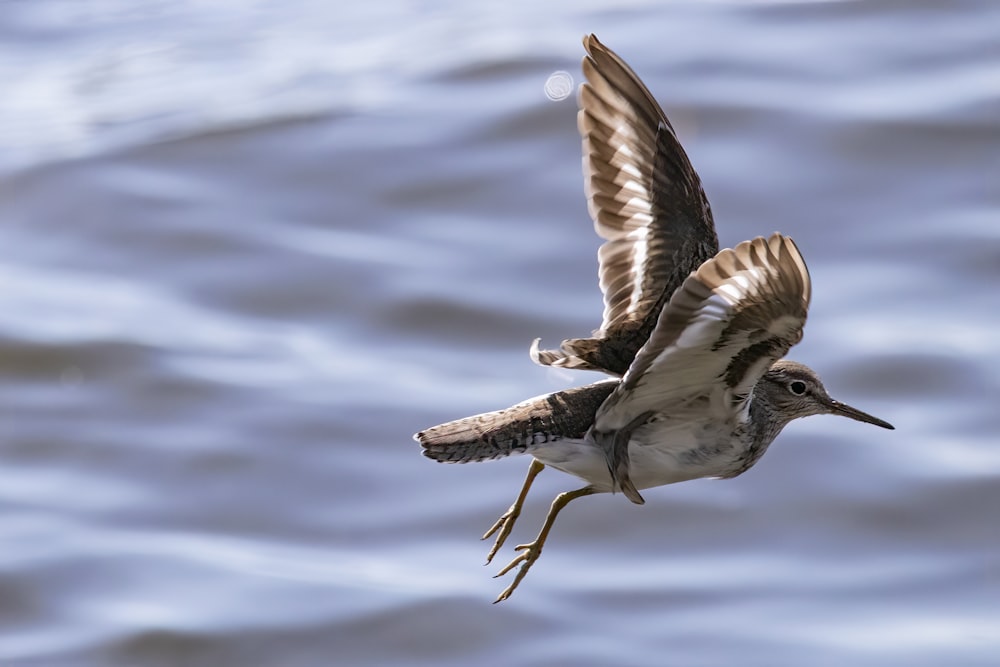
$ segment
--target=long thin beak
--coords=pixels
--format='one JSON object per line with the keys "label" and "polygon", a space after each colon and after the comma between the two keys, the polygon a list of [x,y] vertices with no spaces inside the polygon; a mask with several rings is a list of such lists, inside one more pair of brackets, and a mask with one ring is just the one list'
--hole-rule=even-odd
{"label": "long thin beak", "polygon": [[859,421],[875,425],[890,430],[894,430],[894,426],[887,422],[836,400],[830,399],[829,408],[833,414],[847,417]]}

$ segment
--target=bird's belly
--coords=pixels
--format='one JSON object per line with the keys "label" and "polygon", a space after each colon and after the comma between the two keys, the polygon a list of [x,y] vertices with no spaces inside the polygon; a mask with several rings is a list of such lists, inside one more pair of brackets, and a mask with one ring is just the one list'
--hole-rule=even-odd
{"label": "bird's belly", "polygon": [[[700,428],[692,428],[690,423],[675,427],[665,422],[656,422],[636,430],[629,444],[629,475],[636,488],[643,489],[699,478],[725,475],[739,458],[741,448],[734,444],[731,430],[720,428],[717,423]],[[566,439],[533,447],[530,453],[542,463],[584,480],[600,492],[611,492],[612,481],[605,452],[592,441],[585,439]]]}
{"label": "bird's belly", "polygon": [[636,488],[640,490],[688,480],[719,475],[717,462],[700,462],[684,460],[684,454],[690,451],[696,451],[696,446],[688,449],[672,447],[661,447],[631,444],[630,449],[630,477]]}
{"label": "bird's belly", "polygon": [[653,422],[635,432],[629,446],[630,476],[636,488],[642,489],[705,477],[723,476],[740,457],[742,449],[731,427],[713,420],[701,424],[686,422],[677,425],[666,422]]}
{"label": "bird's belly", "polygon": [[583,439],[565,439],[536,446],[529,451],[533,457],[546,465],[584,480],[600,492],[611,492],[612,482],[605,453],[591,441]]}

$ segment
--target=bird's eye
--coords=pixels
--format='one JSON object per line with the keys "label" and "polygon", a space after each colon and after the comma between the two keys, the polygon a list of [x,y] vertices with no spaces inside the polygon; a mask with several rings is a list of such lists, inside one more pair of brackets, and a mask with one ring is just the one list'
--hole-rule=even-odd
{"label": "bird's eye", "polygon": [[803,395],[806,391],[807,387],[805,382],[801,381],[792,381],[788,386],[791,392],[796,395]]}

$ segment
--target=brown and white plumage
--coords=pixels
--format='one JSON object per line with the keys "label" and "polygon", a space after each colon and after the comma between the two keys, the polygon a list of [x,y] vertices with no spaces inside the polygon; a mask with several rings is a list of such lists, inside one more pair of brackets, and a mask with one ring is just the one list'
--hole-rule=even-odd
{"label": "brown and white plumage", "polygon": [[762,237],[741,243],[733,249],[724,249],[685,280],[660,315],[657,326],[620,383],[597,414],[597,427],[619,428],[639,412],[687,400],[693,393],[720,392],[726,410],[737,408],[745,402],[754,384],[765,370],[801,339],[811,294],[809,273],[793,240],[776,233],[766,240]]}
{"label": "brown and white plumage", "polygon": [[530,451],[533,447],[563,439],[583,438],[593,423],[596,411],[618,384],[618,380],[605,380],[590,385],[559,391],[529,399],[507,409],[480,414],[445,423],[419,432],[415,437],[422,445],[424,455],[438,462],[453,463],[478,462]]}
{"label": "brown and white plumage", "polygon": [[535,363],[623,375],[655,326],[660,310],[684,279],[719,250],[711,210],[699,179],[659,104],[629,66],[592,35],[584,38],[583,70],[587,81],[580,87],[578,124],[583,140],[583,162],[588,208],[599,236],[607,241],[599,249],[599,283],[605,299],[601,325],[592,338],[565,340],[559,350],[539,350],[537,339],[532,345],[531,356]]}
{"label": "brown and white plumage", "polygon": [[586,495],[621,490],[634,503],[644,503],[639,490],[702,477],[735,477],[753,466],[788,422],[813,414],[836,414],[891,429],[890,424],[830,398],[814,370],[782,358],[801,338],[811,296],[809,272],[793,240],[780,234],[757,238],[718,252],[711,213],[697,177],[660,108],[629,67],[594,37],[587,37],[584,70],[588,81],[581,89],[580,127],[584,137],[588,197],[597,232],[607,241],[600,249],[600,281],[605,301],[603,322],[593,338],[564,341],[559,351],[532,349],[532,359],[541,364],[601,371],[624,377],[530,399],[508,409],[448,422],[415,434],[426,456],[438,461],[465,463],[525,452],[534,458],[516,501],[482,537],[497,536],[487,558],[488,563],[508,537],[535,476],[547,466],[579,477],[587,486],[557,495],[534,542],[516,547],[519,553],[497,576],[518,567],[516,578],[496,600],[506,600],[538,558],[557,515],[568,502]]}
{"label": "brown and white plumage", "polygon": [[[811,295],[811,285],[807,267],[792,239],[774,233],[768,240],[760,237],[723,250],[688,277],[661,312],[656,327],[621,382],[597,411],[592,436],[600,442],[607,440],[606,433],[618,433],[644,415],[649,419],[661,414],[665,420],[725,425],[734,433],[744,418],[750,394],[760,377],[801,338]],[[643,502],[629,480],[628,446],[620,444],[609,448],[609,462],[615,482],[635,502]],[[706,475],[721,476],[722,470],[705,471]]]}

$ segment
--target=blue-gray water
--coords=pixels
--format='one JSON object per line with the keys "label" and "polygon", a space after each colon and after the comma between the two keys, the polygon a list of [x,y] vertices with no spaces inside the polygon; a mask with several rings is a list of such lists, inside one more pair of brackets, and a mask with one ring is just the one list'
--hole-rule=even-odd
{"label": "blue-gray water", "polygon": [[[234,3],[37,0],[4,3],[0,22],[0,665],[139,665],[550,665],[987,666],[1000,660],[1000,57],[1000,4],[909,2],[631,2],[613,10],[592,2],[432,3]],[[630,62],[665,106],[705,183],[724,246],[778,229],[796,239],[814,275],[813,303],[804,340],[790,355],[820,370],[832,394],[897,424],[894,433],[830,416],[792,424],[755,469],[735,481],[699,481],[647,491],[645,507],[609,495],[576,500],[559,518],[544,555],[509,602],[489,604],[508,581],[489,578],[537,528],[552,496],[579,483],[552,470],[540,475],[516,532],[490,569],[479,536],[512,501],[528,463],[525,459],[447,467],[424,460],[409,436],[418,429],[598,377],[537,368],[526,355],[533,336],[550,345],[595,328],[601,311],[593,234],[583,197],[574,100],[548,101],[542,89],[549,74],[566,69],[579,82],[580,36],[592,31]]]}

